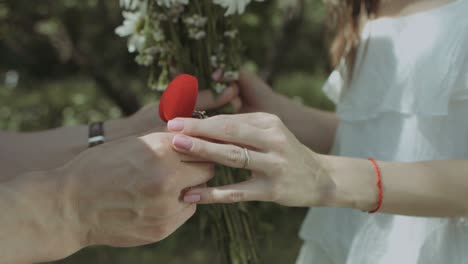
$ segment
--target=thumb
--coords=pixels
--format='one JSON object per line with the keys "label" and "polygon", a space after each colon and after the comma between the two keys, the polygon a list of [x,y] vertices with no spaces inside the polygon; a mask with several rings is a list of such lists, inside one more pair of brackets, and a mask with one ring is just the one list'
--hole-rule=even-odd
{"label": "thumb", "polygon": [[196,109],[201,110],[208,110],[218,108],[225,105],[229,103],[237,97],[239,92],[239,88],[236,84],[232,84],[225,89],[220,95],[216,96],[212,91],[206,90],[200,92],[197,100]]}

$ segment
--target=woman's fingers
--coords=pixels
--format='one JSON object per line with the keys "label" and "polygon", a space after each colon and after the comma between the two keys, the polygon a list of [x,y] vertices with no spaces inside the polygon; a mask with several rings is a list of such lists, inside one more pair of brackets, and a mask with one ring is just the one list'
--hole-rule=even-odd
{"label": "woman's fingers", "polygon": [[254,126],[258,128],[265,129],[269,128],[277,124],[280,119],[276,116],[272,114],[259,112],[255,112],[253,113],[243,113],[232,115],[222,115],[214,116],[208,119],[223,120],[228,120],[235,121],[247,124]]}
{"label": "woman's fingers", "polygon": [[218,82],[231,83],[237,81],[239,77],[238,74],[232,74],[232,72],[226,72],[222,69],[218,69],[214,72],[213,72],[211,76],[214,81]]}
{"label": "woman's fingers", "polygon": [[217,117],[201,120],[197,119],[179,118],[172,120],[168,123],[168,129],[172,132],[179,132],[191,136],[205,138],[241,145],[248,146],[258,149],[263,150],[268,147],[268,136],[265,129],[261,129],[246,123],[240,122],[234,118],[224,116],[224,118]]}
{"label": "woman's fingers", "polygon": [[173,145],[175,150],[184,154],[190,155],[202,160],[207,160],[231,167],[238,168],[244,168],[256,171],[263,171],[264,168],[268,167],[268,155],[251,150],[246,149],[233,145],[215,143],[183,135],[176,135],[173,139]]}
{"label": "woman's fingers", "polygon": [[197,101],[196,109],[202,110],[206,110],[218,108],[224,105],[229,103],[237,97],[239,92],[239,87],[235,84],[228,86],[218,97],[212,91],[206,90],[200,92]]}
{"label": "woman's fingers", "polygon": [[235,113],[238,113],[241,109],[243,105],[242,102],[242,100],[238,97],[236,98],[231,101],[231,105],[233,106]]}
{"label": "woman's fingers", "polygon": [[268,194],[271,188],[267,188],[266,183],[260,179],[255,178],[250,180],[235,184],[218,187],[199,188],[195,188],[185,193],[183,201],[201,204],[226,203],[233,203],[251,201],[271,201],[271,195]]}

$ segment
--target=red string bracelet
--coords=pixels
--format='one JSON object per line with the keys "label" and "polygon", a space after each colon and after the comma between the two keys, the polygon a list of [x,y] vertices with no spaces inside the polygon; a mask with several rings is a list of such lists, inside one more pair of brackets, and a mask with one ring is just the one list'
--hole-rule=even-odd
{"label": "red string bracelet", "polygon": [[369,159],[373,164],[375,168],[377,179],[378,196],[378,199],[376,208],[368,212],[370,214],[376,213],[376,212],[380,210],[382,205],[383,199],[383,194],[382,179],[381,172],[379,166],[377,162],[374,158],[369,158]]}

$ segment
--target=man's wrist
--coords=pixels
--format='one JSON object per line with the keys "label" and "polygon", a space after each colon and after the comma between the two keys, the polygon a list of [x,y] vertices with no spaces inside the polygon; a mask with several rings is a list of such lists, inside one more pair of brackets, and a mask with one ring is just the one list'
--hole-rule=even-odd
{"label": "man's wrist", "polygon": [[[79,234],[78,226],[71,223],[66,215],[69,204],[65,194],[65,188],[63,178],[61,174],[61,170],[51,170],[44,172],[32,172],[15,178],[1,185],[0,192],[5,201],[9,201],[11,208],[6,223],[15,233],[14,237],[5,238],[11,242],[4,249],[11,247],[11,251],[27,251],[19,262],[38,262],[58,260],[66,257],[81,249],[83,246]],[[9,256],[11,260],[15,256]]]}
{"label": "man's wrist", "polygon": [[144,120],[137,119],[139,118],[135,116],[114,120],[109,120],[104,123],[104,132],[106,141],[112,141],[116,140],[130,136],[139,136],[152,131],[154,132],[158,130],[161,131],[163,130],[163,124],[158,121],[158,117],[155,115],[153,120],[149,120],[145,123]]}
{"label": "man's wrist", "polygon": [[75,216],[73,204],[69,196],[69,179],[65,173],[65,169],[60,168],[43,172],[34,172],[26,176],[24,187],[31,190],[29,192],[33,194],[31,201],[40,201],[36,206],[38,213],[37,220],[41,239],[47,238],[49,245],[45,248],[50,254],[50,259],[55,260],[64,258],[72,254],[86,246],[81,234],[81,227],[78,220]]}
{"label": "man's wrist", "polygon": [[132,128],[129,123],[130,123],[128,119],[126,118],[122,118],[124,119],[111,120],[104,122],[104,133],[105,141],[113,141],[132,135],[131,130]]}

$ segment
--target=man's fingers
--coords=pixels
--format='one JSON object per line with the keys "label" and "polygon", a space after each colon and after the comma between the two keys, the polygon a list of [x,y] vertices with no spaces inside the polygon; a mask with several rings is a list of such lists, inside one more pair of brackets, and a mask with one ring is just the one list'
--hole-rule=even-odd
{"label": "man's fingers", "polygon": [[233,145],[215,143],[196,138],[189,137],[184,135],[176,135],[173,140],[173,145],[176,151],[195,157],[202,160],[207,160],[231,167],[238,168],[244,168],[256,171],[262,171],[268,167],[267,155],[251,150],[246,149]]}
{"label": "man's fingers", "polygon": [[197,102],[196,109],[201,110],[206,110],[218,108],[230,102],[238,96],[239,90],[237,85],[233,84],[225,89],[218,97],[213,92],[208,90],[202,91],[199,94]]}
{"label": "man's fingers", "polygon": [[212,163],[202,163],[194,162],[196,163],[187,164],[190,166],[186,173],[179,178],[183,181],[184,188],[185,187],[191,187],[200,185],[205,183],[212,179],[214,175],[214,164]]}
{"label": "man's fingers", "polygon": [[195,188],[185,193],[183,200],[189,203],[207,204],[220,203],[233,203],[251,201],[270,201],[269,196],[267,193],[267,189],[264,182],[258,179],[254,179],[243,182],[225,186],[217,187],[199,188]]}

